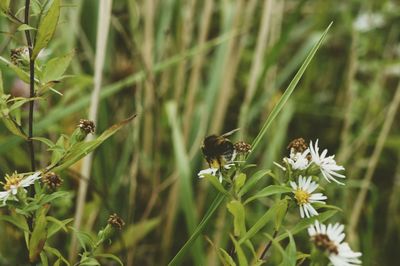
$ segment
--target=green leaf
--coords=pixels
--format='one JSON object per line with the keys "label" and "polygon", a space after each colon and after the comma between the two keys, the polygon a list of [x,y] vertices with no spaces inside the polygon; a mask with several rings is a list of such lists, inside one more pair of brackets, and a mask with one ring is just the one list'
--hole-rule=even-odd
{"label": "green leaf", "polygon": [[[68,151],[66,156],[62,158],[56,167],[51,170],[55,172],[60,171],[70,166],[84,157],[95,149],[99,146],[106,140],[118,131],[135,117],[135,115],[119,123],[114,125],[102,133],[99,137],[94,140],[81,142],[74,144]],[[52,159],[53,164],[58,163],[53,161],[53,157]]]}
{"label": "green leaf", "polygon": [[253,141],[251,145],[253,151],[254,151],[264,136],[268,129],[287,101],[293,92],[305,71],[315,54],[325,38],[332,24],[332,21],[321,36],[319,40],[314,46],[308,54],[305,60],[298,71],[295,76],[290,83],[280,99],[273,109],[256,137]]}
{"label": "green leaf", "polygon": [[280,266],[296,266],[297,257],[296,250],[296,245],[292,235],[289,231],[287,231],[289,238],[289,243],[286,248],[284,254],[282,264],[281,262]]}
{"label": "green leaf", "polygon": [[234,182],[234,189],[236,194],[239,193],[240,189],[242,188],[246,181],[246,175],[247,174],[241,173],[235,177]]}
{"label": "green leaf", "polygon": [[257,172],[249,178],[243,187],[240,191],[238,195],[241,196],[242,196],[245,194],[252,188],[256,185],[258,181],[260,181],[263,177],[272,173],[271,170],[260,170]]}
{"label": "green leaf", "polygon": [[95,255],[96,257],[105,258],[116,261],[118,263],[122,266],[124,265],[120,259],[116,256],[112,254],[107,254],[103,253],[105,254],[97,254]]}
{"label": "green leaf", "polygon": [[289,203],[287,199],[282,199],[284,200],[280,200],[277,204],[277,208],[275,218],[275,230],[278,231],[279,231],[281,225],[287,212],[288,207],[288,203]]}
{"label": "green leaf", "polygon": [[122,235],[122,241],[118,241],[112,244],[112,245],[108,250],[108,252],[113,253],[118,253],[122,250],[126,248],[132,248],[141,240],[148,234],[158,226],[160,222],[160,218],[155,218],[153,219],[147,220],[134,224],[129,225]]}
{"label": "green leaf", "polygon": [[258,192],[253,196],[247,199],[244,204],[247,204],[252,201],[259,198],[264,198],[269,196],[278,194],[287,193],[291,192],[292,190],[290,187],[278,185],[271,185],[269,186],[268,186]]}
{"label": "green leaf", "polygon": [[42,49],[45,48],[53,36],[57,26],[60,13],[60,0],[51,0],[48,2],[50,6],[46,13],[42,16],[39,22],[38,29],[36,36],[33,50],[31,58],[35,60],[37,56]]}
{"label": "green leaf", "polygon": [[46,244],[44,248],[45,251],[54,255],[60,259],[57,260],[60,260],[64,262],[67,266],[71,265],[70,264],[62,255],[57,249],[53,248]]}
{"label": "green leaf", "polygon": [[224,266],[236,266],[236,264],[233,259],[224,249],[220,248],[218,250],[218,257],[219,257],[221,261]]}
{"label": "green leaf", "polygon": [[276,238],[277,241],[281,241],[289,236],[289,233],[293,235],[294,235],[302,231],[307,228],[317,220],[322,223],[323,222],[331,217],[338,212],[335,210],[330,210],[332,211],[327,211],[319,214],[318,216],[314,216],[310,218],[302,219],[292,228],[287,232],[280,235]]}
{"label": "green leaf", "polygon": [[36,262],[39,256],[43,249],[47,239],[47,224],[46,215],[49,209],[49,205],[45,205],[39,210],[38,211],[36,216],[34,228],[29,242],[29,258],[30,262]]}
{"label": "green leaf", "polygon": [[62,229],[66,232],[68,231],[66,225],[72,222],[73,220],[73,218],[66,219],[62,221],[50,216],[47,216],[47,221],[50,222],[50,223],[48,227],[48,238],[49,238]]}
{"label": "green leaf", "polygon": [[13,71],[14,71],[17,76],[26,83],[30,84],[29,83],[30,81],[29,77],[29,74],[25,71],[20,68],[12,63],[6,59],[4,57],[0,56],[0,62],[2,62],[3,63]]}
{"label": "green leaf", "polygon": [[239,241],[240,245],[241,244],[255,235],[269,222],[275,217],[279,204],[279,202],[274,205],[261,217],[257,221],[247,232]]}
{"label": "green leaf", "polygon": [[175,266],[180,265],[180,263],[184,256],[204,229],[210,220],[212,216],[216,211],[225,198],[225,194],[219,193],[210,206],[207,211],[202,220],[196,228],[188,240],[169,263],[168,265],[171,266]]}
{"label": "green leaf", "polygon": [[43,137],[32,137],[31,139],[39,141],[43,143],[49,147],[54,147],[55,145],[51,140]]}
{"label": "green leaf", "polygon": [[227,208],[229,212],[233,215],[234,219],[234,235],[237,236],[241,236],[245,234],[246,233],[245,218],[245,210],[241,202],[237,201],[238,200],[233,200],[227,204]]}
{"label": "green leaf", "polygon": [[0,70],[0,96],[1,98],[4,94],[3,80],[2,76],[2,72]]}
{"label": "green leaf", "polygon": [[204,177],[220,192],[224,194],[229,197],[230,197],[230,195],[228,191],[226,191],[216,176],[209,174],[204,174]]}
{"label": "green leaf", "polygon": [[40,257],[42,265],[42,266],[46,266],[50,265],[48,263],[48,259],[45,253],[46,252],[42,252],[40,253]]}
{"label": "green leaf", "polygon": [[15,135],[27,140],[28,138],[19,125],[12,119],[9,116],[1,115],[1,119],[2,119],[4,124],[9,131]]}
{"label": "green leaf", "polygon": [[0,221],[4,221],[12,224],[19,228],[25,232],[29,232],[29,228],[24,216],[16,214],[12,216],[5,215],[1,215],[0,217]]}
{"label": "green leaf", "polygon": [[231,239],[234,244],[235,250],[238,258],[239,264],[239,266],[247,266],[248,264],[246,257],[241,246],[235,238],[231,235]]}
{"label": "green leaf", "polygon": [[43,83],[47,83],[51,81],[57,81],[61,79],[62,79],[63,75],[67,69],[75,53],[71,52],[63,56],[54,58],[48,61],[45,65],[43,71],[43,76],[41,82]]}
{"label": "green leaf", "polygon": [[0,3],[0,9],[4,12],[8,12],[9,10],[10,0],[1,0]]}
{"label": "green leaf", "polygon": [[95,241],[91,235],[83,231],[78,230],[72,227],[67,227],[72,230],[73,230],[76,235],[79,242],[84,251],[88,250],[88,248],[92,248],[95,244]]}
{"label": "green leaf", "polygon": [[29,25],[25,24],[21,24],[17,29],[19,31],[33,30],[37,30],[35,28]]}

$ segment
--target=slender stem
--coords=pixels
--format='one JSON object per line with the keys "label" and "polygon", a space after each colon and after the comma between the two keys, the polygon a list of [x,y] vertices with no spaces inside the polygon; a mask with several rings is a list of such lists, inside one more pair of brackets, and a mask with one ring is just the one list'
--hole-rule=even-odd
{"label": "slender stem", "polygon": [[[28,120],[29,125],[28,134],[28,144],[30,156],[31,166],[31,171],[36,171],[35,162],[35,158],[34,147],[32,138],[33,134],[33,119],[34,105],[34,101],[29,101],[29,116]],[[30,80],[29,84],[30,86],[30,99],[35,97],[34,83],[35,67],[35,61],[32,57],[32,53],[33,49],[32,39],[29,30],[25,30],[25,34],[28,46],[30,60],[29,64]],[[29,25],[30,0],[25,0],[25,9],[24,24]]]}
{"label": "slender stem", "polygon": [[261,260],[263,260],[267,252],[268,251],[272,244],[272,240],[277,236],[278,232],[276,229],[273,234],[272,239],[268,242],[263,251],[260,257]]}

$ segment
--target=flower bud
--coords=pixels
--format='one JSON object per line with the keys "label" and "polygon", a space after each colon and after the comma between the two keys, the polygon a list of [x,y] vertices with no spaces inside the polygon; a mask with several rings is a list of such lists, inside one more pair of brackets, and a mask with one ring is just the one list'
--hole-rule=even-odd
{"label": "flower bud", "polygon": [[84,140],[88,134],[92,133],[93,134],[95,130],[95,126],[94,122],[86,119],[80,119],[79,124],[78,124],[76,129],[73,133],[71,137],[71,143],[73,144],[77,142],[80,142]]}

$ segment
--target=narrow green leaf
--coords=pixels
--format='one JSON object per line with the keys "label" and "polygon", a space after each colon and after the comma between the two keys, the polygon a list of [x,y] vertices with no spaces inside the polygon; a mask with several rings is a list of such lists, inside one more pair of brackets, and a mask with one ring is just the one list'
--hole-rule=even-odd
{"label": "narrow green leaf", "polygon": [[43,143],[49,147],[54,147],[55,145],[51,140],[43,137],[32,137],[33,140],[35,140],[39,141]]}
{"label": "narrow green leaf", "polygon": [[239,266],[247,266],[248,264],[245,254],[242,249],[241,246],[235,238],[231,235],[231,239],[234,244],[235,250],[238,258],[239,264]]}
{"label": "narrow green leaf", "polygon": [[224,249],[220,248],[218,250],[218,255],[221,261],[224,266],[236,266],[236,264],[233,259]]}
{"label": "narrow green leaf", "polygon": [[60,230],[63,229],[64,232],[67,232],[68,230],[66,226],[68,224],[72,222],[73,220],[73,218],[66,219],[62,221],[50,216],[47,216],[46,218],[50,223],[48,227],[48,239]]}
{"label": "narrow green leaf", "polygon": [[280,200],[277,204],[277,208],[275,218],[275,230],[278,231],[279,231],[281,225],[287,212],[288,206],[289,203],[287,199],[282,199],[284,200]]}
{"label": "narrow green leaf", "polygon": [[234,182],[234,189],[236,194],[239,193],[240,189],[242,188],[246,181],[246,175],[247,174],[241,173],[235,177]]}
{"label": "narrow green leaf", "polygon": [[31,82],[30,81],[29,78],[29,74],[25,71],[20,68],[12,63],[6,59],[4,57],[0,56],[0,62],[4,63],[5,65],[5,66],[9,67],[12,71],[14,71],[17,76],[22,80],[27,83]]}
{"label": "narrow green leaf", "polygon": [[5,215],[1,215],[0,217],[0,221],[4,221],[10,223],[14,225],[25,232],[29,232],[29,228],[27,223],[24,217],[21,215],[16,214],[16,215],[11,216]]}
{"label": "narrow green leaf", "polygon": [[202,220],[196,228],[188,240],[184,245],[178,252],[170,262],[168,265],[171,266],[175,266],[180,265],[181,262],[187,252],[204,229],[210,220],[212,216],[216,211],[225,198],[225,194],[219,193],[212,203],[208,209]]}
{"label": "narrow green leaf", "polygon": [[35,60],[37,56],[42,49],[45,48],[53,36],[57,26],[60,13],[60,0],[50,0],[50,6],[46,13],[40,18],[37,34],[35,40],[34,46],[31,58]]}
{"label": "narrow green leaf", "polygon": [[24,133],[19,125],[12,119],[8,116],[6,116],[2,115],[1,117],[3,121],[4,124],[9,131],[15,135],[20,137],[26,140],[28,138],[25,133]]}
{"label": "narrow green leaf", "polygon": [[37,30],[35,28],[29,25],[25,24],[21,24],[17,29],[19,31],[33,30]]}
{"label": "narrow green leaf", "polygon": [[53,171],[57,172],[66,168],[70,166],[91,152],[99,146],[106,140],[118,131],[135,117],[135,115],[119,123],[114,125],[105,131],[98,137],[95,140],[77,143],[73,145],[66,156],[61,159],[61,162],[57,162],[57,166],[53,168],[51,167]]}
{"label": "narrow green leaf", "polygon": [[227,208],[229,212],[233,215],[234,219],[234,235],[238,237],[243,235],[246,233],[245,218],[245,210],[243,206],[240,201],[234,200],[227,204]]}
{"label": "narrow green leaf", "polygon": [[57,81],[61,79],[62,79],[63,75],[67,69],[75,53],[74,54],[74,51],[63,56],[54,58],[50,60],[46,63],[44,68],[43,71],[43,77],[41,81],[43,83],[47,83],[53,81]]}
{"label": "narrow green leaf", "polygon": [[47,245],[45,245],[44,249],[45,251],[54,255],[60,259],[58,260],[62,260],[67,266],[70,266],[70,264],[62,255],[58,250]]}
{"label": "narrow green leaf", "polygon": [[270,185],[261,190],[251,197],[246,200],[244,204],[246,204],[245,205],[254,200],[260,198],[264,198],[269,196],[278,194],[287,193],[291,192],[292,190],[290,187],[278,185]]}
{"label": "narrow green leaf", "polygon": [[109,254],[103,253],[101,254],[97,254],[94,256],[101,258],[105,258],[115,261],[120,265],[122,266],[124,265],[120,259],[116,256],[112,254]]}
{"label": "narrow green leaf", "polygon": [[204,177],[219,191],[229,197],[230,197],[230,195],[228,191],[226,191],[216,176],[209,174],[204,174]]}
{"label": "narrow green leaf", "polygon": [[48,259],[45,253],[46,252],[42,252],[40,253],[40,257],[42,265],[42,266],[46,266],[50,265],[48,263]]}
{"label": "narrow green leaf", "polygon": [[0,96],[1,98],[4,94],[3,80],[2,76],[2,72],[0,70]]}
{"label": "narrow green leaf", "polygon": [[271,170],[260,170],[257,172],[249,178],[239,193],[239,196],[243,196],[245,194],[252,188],[256,185],[258,181],[260,181],[263,177],[272,173]]}
{"label": "narrow green leaf", "polygon": [[36,216],[34,228],[29,242],[29,258],[30,262],[36,262],[38,258],[44,247],[45,243],[47,239],[47,224],[46,215],[49,209],[49,205],[45,205],[39,210]]}
{"label": "narrow green leaf", "polygon": [[319,214],[318,216],[314,216],[310,218],[302,219],[292,228],[287,232],[282,234],[276,238],[278,242],[288,237],[289,233],[293,235],[294,235],[302,231],[307,228],[317,220],[321,222],[323,222],[331,217],[338,212],[335,210],[330,210],[332,211],[327,211]]}
{"label": "narrow green leaf", "polygon": [[297,257],[296,250],[296,245],[294,239],[292,235],[289,231],[287,231],[289,238],[289,243],[286,248],[285,251],[285,256],[283,257],[283,261],[281,265],[282,266],[296,266]]}
{"label": "narrow green leaf", "polygon": [[293,92],[305,71],[315,54],[325,38],[332,24],[331,22],[329,25],[321,36],[319,40],[310,51],[305,60],[298,71],[295,76],[290,83],[280,99],[269,115],[258,134],[251,144],[252,148],[252,151],[254,151],[267,131],[271,124],[282,109],[285,104]]}
{"label": "narrow green leaf", "polygon": [[275,217],[278,206],[278,204],[276,204],[273,206],[261,217],[260,218],[247,232],[239,241],[240,244],[244,243],[245,241],[249,239],[255,235],[269,222]]}

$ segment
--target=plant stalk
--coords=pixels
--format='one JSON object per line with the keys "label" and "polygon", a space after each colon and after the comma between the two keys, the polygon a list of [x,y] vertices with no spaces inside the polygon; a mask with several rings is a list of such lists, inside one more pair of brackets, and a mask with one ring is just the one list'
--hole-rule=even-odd
{"label": "plant stalk", "polygon": [[[28,128],[29,126],[28,133],[28,147],[30,155],[31,169],[33,172],[36,170],[35,163],[35,157],[33,141],[32,139],[33,135],[33,119],[34,105],[34,101],[30,100],[29,103],[29,107]],[[32,57],[33,45],[31,36],[29,30],[25,30],[25,34],[28,46],[29,56],[29,65],[30,79],[29,83],[30,89],[30,98],[34,98],[35,96],[34,84],[35,72],[34,65],[35,67],[35,61]],[[30,0],[26,0],[25,5],[24,24],[29,25]]]}

